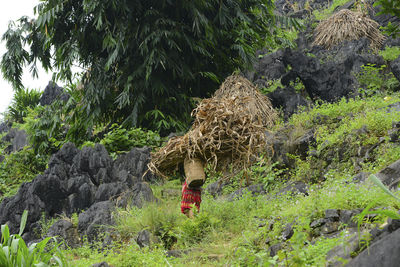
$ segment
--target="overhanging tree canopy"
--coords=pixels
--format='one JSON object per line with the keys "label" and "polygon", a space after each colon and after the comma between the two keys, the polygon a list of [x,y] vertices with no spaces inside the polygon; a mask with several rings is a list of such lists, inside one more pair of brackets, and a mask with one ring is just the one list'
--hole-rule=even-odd
{"label": "overhanging tree canopy", "polygon": [[[4,77],[13,83],[15,90],[22,88],[21,78],[23,65],[30,65],[32,74],[36,75],[36,64],[39,60],[46,69],[55,71],[57,78],[71,80],[72,76],[71,67],[76,64],[87,70],[82,76],[83,92],[83,99],[80,105],[84,123],[88,124],[105,121],[122,122],[128,125],[141,126],[158,130],[176,130],[181,128],[188,119],[192,108],[191,97],[206,97],[217,88],[218,82],[237,69],[249,66],[256,49],[262,46],[275,26],[272,0],[212,0],[206,1],[166,0],[45,0],[35,8],[37,16],[33,21],[25,17],[20,19],[19,24],[12,24],[2,38],[6,41],[7,51],[3,56],[1,64]],[[27,44],[31,50],[24,49]]]}

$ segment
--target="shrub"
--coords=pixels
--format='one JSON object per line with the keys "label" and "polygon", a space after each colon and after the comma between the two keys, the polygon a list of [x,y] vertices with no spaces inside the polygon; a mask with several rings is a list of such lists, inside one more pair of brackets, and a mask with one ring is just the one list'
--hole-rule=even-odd
{"label": "shrub", "polygon": [[[38,266],[68,266],[68,264],[58,248],[59,245],[54,238],[48,237],[38,243],[33,243],[28,248],[21,236],[26,224],[28,212],[25,210],[22,216],[19,233],[10,235],[8,225],[1,225],[2,242],[0,245],[0,266],[4,267],[25,266],[23,267]],[[49,241],[56,241],[50,245]]]}
{"label": "shrub", "polygon": [[26,117],[28,112],[29,108],[35,108],[39,103],[40,98],[42,93],[37,90],[33,89],[32,90],[26,89],[22,89],[15,92],[12,102],[8,109],[8,115],[10,116],[11,120],[18,123],[22,123],[24,118]]}
{"label": "shrub", "polygon": [[379,52],[379,56],[380,55],[387,61],[392,61],[396,59],[400,56],[400,47],[398,46],[395,46],[391,47],[387,47],[383,50]]}
{"label": "shrub", "polygon": [[367,96],[370,96],[378,92],[386,90],[393,91],[400,86],[399,81],[394,77],[393,73],[385,73],[386,65],[379,66],[379,67],[374,64],[367,64],[363,65],[361,70],[356,76],[357,79],[361,86],[366,88],[360,92]]}
{"label": "shrub", "polygon": [[162,139],[158,134],[152,131],[147,131],[140,128],[134,128],[126,129],[121,126],[117,124],[113,124],[110,131],[105,136],[100,142],[100,143],[104,145],[109,153],[125,151],[129,151],[132,147],[139,147],[148,146],[153,148],[161,145]]}
{"label": "shrub", "polygon": [[23,182],[31,181],[35,176],[44,171],[46,167],[47,157],[43,157],[35,154],[33,149],[26,147],[20,151],[12,153],[6,156],[4,160],[0,164],[0,189],[2,193],[6,196],[14,193],[18,189],[19,185]]}

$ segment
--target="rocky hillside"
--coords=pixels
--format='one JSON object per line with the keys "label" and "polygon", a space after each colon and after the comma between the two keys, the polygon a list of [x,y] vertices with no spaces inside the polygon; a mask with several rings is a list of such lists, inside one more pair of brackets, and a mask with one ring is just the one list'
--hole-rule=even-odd
{"label": "rocky hillside", "polygon": [[[151,149],[160,145],[163,140],[157,134],[136,129],[127,130],[109,125],[93,133],[99,142],[89,142],[79,145],[62,141],[68,128],[65,124],[54,124],[65,132],[42,144],[43,151],[51,151],[49,158],[30,148],[29,141],[40,143],[43,132],[30,132],[38,114],[54,102],[67,109],[72,95],[51,82],[41,96],[39,108],[27,109],[28,116],[19,122],[9,120],[1,123],[0,189],[1,193],[0,224],[7,224],[12,234],[18,232],[23,211],[29,210],[23,238],[28,245],[55,236],[61,241],[60,250],[71,266],[359,266],[397,266],[400,261],[400,202],[397,198],[400,178],[400,38],[387,36],[381,50],[371,50],[368,37],[343,42],[329,50],[313,44],[313,32],[320,21],[341,10],[360,8],[359,1],[275,0],[276,12],[300,20],[304,26],[301,30],[285,30],[284,36],[293,36],[292,41],[273,49],[269,47],[258,51],[254,69],[242,73],[268,95],[281,117],[274,127],[266,132],[268,143],[258,161],[246,173],[240,172],[229,183],[219,174],[210,174],[204,187],[201,211],[191,220],[180,213],[181,178],[179,174],[167,181],[153,175],[147,169]],[[383,28],[390,23],[400,23],[400,18],[378,14],[379,8],[368,3],[361,7]]]}

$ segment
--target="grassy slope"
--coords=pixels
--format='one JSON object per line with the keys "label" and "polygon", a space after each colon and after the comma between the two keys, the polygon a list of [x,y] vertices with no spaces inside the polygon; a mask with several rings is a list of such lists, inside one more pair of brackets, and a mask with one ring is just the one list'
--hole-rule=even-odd
{"label": "grassy slope", "polygon": [[[180,185],[178,180],[169,181],[163,185],[153,186],[155,193],[162,201],[157,204],[152,204],[141,210],[136,209],[120,210],[116,215],[118,223],[115,229],[121,241],[117,250],[120,254],[100,252],[87,246],[67,252],[75,266],[84,266],[104,260],[115,266],[133,266],[141,264],[148,264],[154,266],[187,266],[266,265],[275,263],[282,265],[286,261],[291,266],[324,266],[326,253],[335,246],[346,241],[347,233],[343,225],[341,234],[334,238],[314,237],[309,225],[312,221],[323,217],[325,209],[348,209],[365,208],[369,202],[375,201],[375,207],[382,206],[398,210],[400,205],[372,184],[358,185],[350,182],[355,172],[351,160],[341,162],[334,158],[333,168],[325,170],[326,181],[310,185],[309,195],[283,196],[274,196],[284,183],[282,177],[278,178],[280,172],[266,165],[260,164],[253,169],[252,177],[255,182],[265,183],[270,191],[268,196],[253,197],[248,195],[234,202],[227,202],[224,197],[215,199],[208,195],[204,196],[200,214],[192,221],[179,213],[179,195]],[[400,95],[394,94],[388,98],[380,95],[365,99],[342,101],[335,104],[323,104],[309,111],[295,115],[289,123],[301,132],[315,127],[317,135],[317,143],[314,149],[323,157],[325,151],[340,146],[346,139],[349,151],[363,145],[374,143],[380,138],[387,140],[387,131],[398,117],[396,113],[387,113],[383,107],[400,101]],[[376,161],[364,164],[362,171],[377,171],[400,158],[400,147],[387,141],[377,150]],[[297,159],[296,169],[290,170],[291,180],[315,181],[313,165],[315,158],[304,160]],[[268,247],[282,241],[282,232],[287,223],[294,223],[295,234],[275,258],[271,258],[267,253]],[[138,232],[143,229],[148,229],[154,236],[151,248],[139,249],[134,240]],[[188,253],[179,258],[167,258],[164,253],[165,248],[183,250]],[[369,135],[354,136],[350,133],[365,125],[369,131]],[[176,195],[161,197],[162,190],[176,191]],[[226,189],[225,195],[240,185],[236,184]],[[316,117],[325,117],[324,123],[317,122]],[[340,122],[336,121],[339,116],[344,117]],[[112,247],[109,251],[117,251]],[[178,242],[173,242],[174,236]],[[211,177],[208,181],[216,180]]]}

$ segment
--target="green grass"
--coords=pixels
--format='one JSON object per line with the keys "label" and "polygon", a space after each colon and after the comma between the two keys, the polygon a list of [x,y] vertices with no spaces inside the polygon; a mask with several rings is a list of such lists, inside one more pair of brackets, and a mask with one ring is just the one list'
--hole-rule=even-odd
{"label": "green grass", "polygon": [[[310,110],[293,115],[289,122],[294,128],[294,135],[299,136],[309,129],[314,128],[317,134],[317,150],[321,152],[320,158],[301,159],[295,156],[296,167],[288,172],[278,169],[276,164],[270,165],[268,159],[264,158],[252,167],[250,171],[252,181],[266,185],[269,191],[268,195],[254,197],[248,194],[238,200],[231,202],[226,200],[226,195],[240,187],[240,182],[235,182],[224,191],[224,196],[216,199],[204,193],[200,213],[193,219],[189,219],[180,213],[180,194],[181,182],[177,178],[158,185],[152,185],[153,192],[160,202],[150,204],[141,209],[134,208],[120,209],[113,215],[117,223],[113,231],[120,241],[105,251],[99,250],[93,245],[65,251],[74,266],[87,266],[96,262],[105,261],[114,266],[131,266],[141,264],[156,266],[287,266],[326,266],[326,253],[339,244],[346,244],[349,235],[344,224],[336,237],[314,236],[314,230],[310,228],[310,223],[324,216],[326,209],[352,210],[363,209],[373,202],[373,208],[383,207],[396,212],[400,207],[400,203],[372,183],[356,184],[351,181],[356,172],[350,159],[340,159],[335,154],[330,169],[323,169],[316,160],[325,160],[323,151],[330,151],[342,146],[344,141],[349,142],[349,150],[360,146],[373,144],[383,138],[383,142],[375,151],[375,161],[363,163],[362,171],[376,172],[400,158],[400,146],[395,143],[388,142],[388,131],[392,126],[392,121],[397,121],[399,114],[386,112],[386,106],[400,101],[399,93],[386,96],[378,95],[363,99],[342,100],[334,104],[322,103]],[[283,180],[288,175],[294,180],[309,181],[317,167],[325,178],[324,182],[315,179],[309,186],[308,195],[277,195],[284,185]],[[292,223],[295,233],[291,239],[284,243],[283,249],[274,257],[270,257],[267,253],[269,246],[282,242],[282,232],[288,223]],[[148,248],[141,249],[134,243],[137,233],[146,228],[151,234],[152,245]],[[180,258],[166,258],[165,251],[170,249],[187,251]],[[369,134],[363,135],[353,133],[365,125]],[[216,176],[208,178],[207,185],[217,180]],[[364,223],[362,229],[371,229],[371,224]],[[379,216],[381,222],[386,218]],[[237,181],[241,179],[239,174]]]}
{"label": "green grass", "polygon": [[327,8],[323,10],[314,10],[313,13],[315,17],[315,19],[320,21],[321,20],[327,19],[329,16],[333,14],[334,9],[345,4],[349,1],[347,0],[334,0],[331,5]]}

